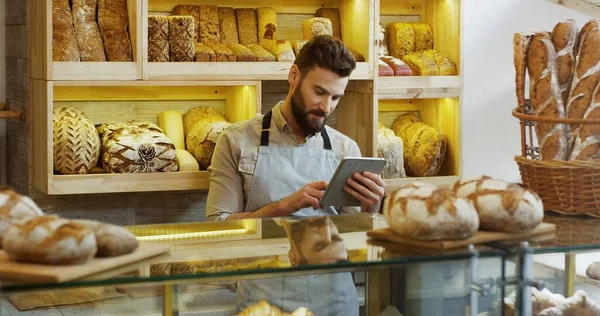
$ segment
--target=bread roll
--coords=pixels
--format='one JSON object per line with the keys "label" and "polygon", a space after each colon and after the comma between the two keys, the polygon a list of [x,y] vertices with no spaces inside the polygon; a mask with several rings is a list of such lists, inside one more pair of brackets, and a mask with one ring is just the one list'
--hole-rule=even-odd
{"label": "bread roll", "polygon": [[[53,120],[53,159],[54,170],[63,174],[87,174],[97,163],[99,158],[101,146],[99,137],[95,127],[91,120],[84,116],[76,115],[73,117],[67,117],[63,108],[58,108],[53,111],[61,118]],[[71,113],[76,110],[70,110]]]}
{"label": "bread roll", "polygon": [[14,261],[62,265],[79,264],[84,263],[95,256],[97,249],[95,236],[93,232],[85,226],[72,221],[54,216],[39,216],[25,218],[14,223],[6,232],[3,239],[3,249]]}
{"label": "bread roll", "polygon": [[195,44],[195,50],[194,61],[197,62],[216,62],[217,60],[216,52],[210,47],[204,44],[197,42]]}
{"label": "bread roll", "polygon": [[270,7],[260,7],[256,9],[257,17],[257,21],[258,35],[259,45],[265,46],[268,45],[273,45],[273,43],[277,41],[277,32],[278,28],[277,19],[277,14],[275,9]]}
{"label": "bread roll", "polygon": [[173,15],[190,16],[194,17],[194,41],[199,43],[200,39],[200,30],[199,32],[200,24],[200,5],[183,5],[179,4],[181,5],[176,5],[173,9]]}
{"label": "bread roll", "polygon": [[107,60],[111,61],[126,62],[133,61],[132,49],[128,29],[129,19],[128,15],[127,0],[98,0],[98,24],[103,40]]}
{"label": "bread roll", "polygon": [[245,46],[241,44],[228,44],[227,47],[234,52],[237,57],[237,61],[240,62],[256,62],[257,60],[257,56],[250,49]]}
{"label": "bread roll", "polygon": [[256,55],[258,63],[259,62],[274,62],[276,61],[276,57],[266,49],[263,47],[259,45],[255,44],[250,44],[246,46]]}
{"label": "bread roll", "polygon": [[398,189],[389,195],[384,201],[383,212],[390,229],[402,237],[418,240],[452,240],[468,238],[476,232],[479,226],[479,219],[475,208],[467,200],[457,197],[450,188],[439,188],[432,184],[416,181]]}
{"label": "bread roll", "polygon": [[535,33],[531,32],[522,32],[520,33],[514,33],[513,38],[513,46],[514,58],[513,58],[515,70],[515,80],[517,101],[519,106],[525,106],[525,84],[526,76],[527,56],[527,52],[532,38]]}
{"label": "bread roll", "polygon": [[184,135],[188,135],[195,123],[205,118],[213,117],[218,118],[223,121],[227,121],[223,113],[213,108],[208,107],[204,107],[200,107],[192,108],[183,114],[183,121]]}
{"label": "bread roll", "polygon": [[443,164],[445,157],[447,145],[447,141],[446,136],[434,128],[420,121],[420,119],[413,114],[407,113],[399,116],[395,121],[392,128],[397,136],[402,139],[404,147],[404,156],[405,168],[407,175],[419,177],[433,176],[437,175]]}
{"label": "bread roll", "polygon": [[52,35],[53,61],[72,62],[76,62],[80,61],[80,55],[74,28],[71,8],[68,0],[53,0],[52,5]]}
{"label": "bread roll", "polygon": [[574,293],[574,295],[564,300],[554,307],[549,308],[542,311],[537,315],[541,316],[595,316],[600,315],[600,305],[590,299],[584,291],[579,290]]}
{"label": "bread roll", "polygon": [[216,44],[220,42],[219,31],[219,13],[217,5],[200,5],[199,8],[200,13],[199,34],[199,42],[209,45],[210,44]]}
{"label": "bread roll", "polygon": [[[558,74],[556,66],[556,53],[553,45],[549,38],[546,34],[539,34],[534,36],[529,47],[528,56],[528,66],[530,81],[530,104],[537,115],[541,116],[557,118],[565,118],[566,115],[558,82]],[[540,147],[540,158],[543,160],[566,160],[568,157],[569,146],[568,145],[568,126],[565,124],[544,123],[538,122],[535,129]]]}
{"label": "bread roll", "polygon": [[212,117],[214,118],[206,118],[194,124],[192,129],[187,136],[186,141],[186,149],[191,152],[198,162],[201,170],[207,170],[211,163],[212,156],[218,138],[225,129],[231,125],[229,122],[221,120],[218,118]]}
{"label": "bread roll", "polygon": [[81,61],[88,62],[106,61],[106,57],[102,37],[97,22],[97,0],[71,0],[74,27],[78,45]]}
{"label": "bread roll", "polygon": [[253,8],[236,8],[235,11],[239,39],[239,43],[245,45],[254,44],[258,44],[258,31],[256,10]]}
{"label": "bread roll", "polygon": [[393,70],[395,76],[412,76],[412,71],[410,67],[405,63],[401,60],[392,56],[384,56],[380,57],[380,59],[390,66]]}
{"label": "bread roll", "polygon": [[387,63],[380,59],[379,61],[378,59],[378,75],[381,76],[394,76],[394,72],[391,66],[387,64]]}
{"label": "bread roll", "polygon": [[595,262],[589,265],[587,269],[586,270],[586,274],[589,278],[593,279],[598,280],[600,281],[600,260],[599,262]]}
{"label": "bread roll", "polygon": [[169,39],[170,61],[175,62],[193,62],[195,50],[194,43],[194,19],[190,16],[169,16]]}
{"label": "bread roll", "polygon": [[319,8],[316,12],[316,16],[329,19],[331,21],[332,29],[332,35],[338,39],[342,39],[341,32],[341,22],[340,13],[338,8]]}
{"label": "bread roll", "polygon": [[579,30],[575,20],[569,19],[563,22],[559,22],[554,28],[551,34],[551,39],[557,53],[557,58],[556,60],[558,76],[558,80],[564,106],[568,103],[568,97],[573,75],[574,66],[575,66],[578,43],[578,34]]}
{"label": "bread roll", "polygon": [[454,186],[457,196],[470,200],[478,211],[480,219],[480,225],[481,229],[485,230],[505,232],[520,232],[532,230],[538,226],[542,221],[544,214],[543,202],[535,192],[525,189],[520,185],[498,180],[485,176],[468,179],[464,179],[456,182]]}
{"label": "bread roll", "polygon": [[319,17],[313,18],[305,19],[302,26],[303,30],[303,40],[309,40],[316,36],[321,35],[332,35],[332,24],[330,19]]}
{"label": "bread roll", "polygon": [[169,22],[168,17],[160,15],[148,15],[148,62],[167,62],[170,60],[169,35]]}
{"label": "bread roll", "polygon": [[2,247],[2,238],[7,229],[12,225],[14,221],[27,217],[34,217],[43,215],[42,211],[30,197],[22,195],[7,187],[0,187],[0,250]]}
{"label": "bread roll", "polygon": [[414,47],[415,51],[419,52],[423,52],[427,50],[432,50],[434,46],[433,32],[430,25],[426,23],[413,23],[414,33],[415,38]]}
{"label": "bread roll", "polygon": [[402,139],[396,136],[392,130],[387,128],[379,123],[378,126],[377,147],[378,153],[378,157],[386,159],[387,163],[381,173],[381,177],[385,179],[405,178],[406,175],[404,167],[403,150],[403,146]]}
{"label": "bread roll", "polygon": [[122,255],[130,253],[137,249],[139,242],[131,232],[123,227],[117,225],[90,220],[78,219],[72,222],[83,225],[92,231],[95,235],[97,250],[96,257],[110,257]]}
{"label": "bread roll", "polygon": [[230,7],[218,7],[219,17],[219,38],[222,44],[239,44],[239,38],[237,28],[237,23],[234,8]]}
{"label": "bread roll", "polygon": [[389,23],[389,38],[388,47],[390,55],[401,59],[408,54],[415,51],[415,34],[413,25],[410,23]]}

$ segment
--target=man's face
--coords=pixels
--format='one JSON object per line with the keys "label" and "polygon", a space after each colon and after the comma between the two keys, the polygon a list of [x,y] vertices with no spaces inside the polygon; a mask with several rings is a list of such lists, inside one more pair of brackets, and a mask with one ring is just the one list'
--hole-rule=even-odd
{"label": "man's face", "polygon": [[331,220],[327,217],[306,219],[309,221],[306,230],[303,235],[302,239],[296,242],[298,254],[309,264],[331,264],[339,261],[348,259],[348,254],[342,239],[337,228]]}
{"label": "man's face", "polygon": [[319,67],[315,67],[302,76],[295,87],[291,97],[291,105],[293,115],[298,125],[300,126],[307,136],[321,131],[325,124],[331,112],[333,112],[337,106],[340,99],[343,95],[348,82],[348,78],[342,78],[333,72]]}

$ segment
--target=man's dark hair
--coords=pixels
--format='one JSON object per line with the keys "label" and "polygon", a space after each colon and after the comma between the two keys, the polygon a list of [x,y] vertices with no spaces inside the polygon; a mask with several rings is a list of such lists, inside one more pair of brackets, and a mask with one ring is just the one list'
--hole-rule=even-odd
{"label": "man's dark hair", "polygon": [[319,35],[314,37],[302,46],[296,57],[294,62],[298,67],[302,75],[305,75],[308,71],[317,66],[321,68],[327,69],[335,73],[341,77],[349,77],[351,73],[356,67],[356,62],[353,56],[350,52],[340,40],[330,35]]}

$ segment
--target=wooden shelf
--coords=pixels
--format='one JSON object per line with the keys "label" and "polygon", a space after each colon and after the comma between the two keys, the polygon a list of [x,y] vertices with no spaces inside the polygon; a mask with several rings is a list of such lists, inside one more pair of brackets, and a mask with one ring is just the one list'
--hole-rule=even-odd
{"label": "wooden shelf", "polygon": [[460,96],[462,89],[461,78],[458,76],[424,76],[422,77],[414,76],[399,77],[379,77],[377,91],[379,100],[386,99],[421,99],[444,98],[454,98]]}
{"label": "wooden shelf", "polygon": [[386,187],[387,185],[386,191],[386,195],[388,195],[402,186],[409,184],[416,181],[420,181],[433,184],[440,186],[451,186],[461,178],[458,176],[438,176],[434,177],[411,177],[399,179],[385,179]]}
{"label": "wooden shelf", "polygon": [[547,1],[561,5],[576,11],[591,16],[589,17],[600,18],[600,1],[596,0],[547,0]]}

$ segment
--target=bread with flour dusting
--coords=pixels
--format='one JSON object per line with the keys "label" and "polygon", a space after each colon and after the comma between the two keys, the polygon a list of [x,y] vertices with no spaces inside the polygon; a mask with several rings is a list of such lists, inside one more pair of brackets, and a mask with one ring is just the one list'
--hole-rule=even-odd
{"label": "bread with flour dusting", "polygon": [[66,219],[55,216],[43,216],[31,217],[20,220],[14,223],[6,232],[3,239],[3,247],[5,252],[15,261],[49,264],[63,265],[84,263],[95,256],[97,249],[94,232],[85,226]]}
{"label": "bread with flour dusting", "polygon": [[94,232],[95,234],[97,245],[97,250],[96,257],[112,257],[127,254],[133,252],[138,247],[139,243],[133,234],[125,228],[117,225],[90,220],[80,219],[72,220],[76,223],[84,225]]}
{"label": "bread with flour dusting", "polygon": [[538,195],[534,192],[524,188],[521,185],[494,179],[488,176],[479,176],[481,177],[470,178],[457,181],[454,186],[454,190],[457,196],[470,200],[479,214],[480,222],[480,229],[485,230],[508,232],[520,232],[534,229],[540,224],[543,218],[544,209],[542,201]]}
{"label": "bread with flour dusting", "polygon": [[548,308],[542,311],[537,315],[541,316],[596,316],[600,315],[600,305],[595,302],[591,299],[588,296],[584,291],[578,290],[570,297],[561,302],[557,305],[553,307]]}
{"label": "bread with flour dusting", "polygon": [[2,239],[3,235],[12,224],[16,220],[27,217],[44,215],[42,211],[31,198],[22,195],[7,187],[0,187],[0,250],[2,247]]}
{"label": "bread with flour dusting", "polygon": [[397,234],[407,238],[419,240],[451,240],[464,239],[470,237],[478,230],[479,220],[476,210],[467,200],[457,197],[451,189],[438,187],[432,184],[417,181],[402,187],[392,193],[384,201],[383,212],[389,227]]}

